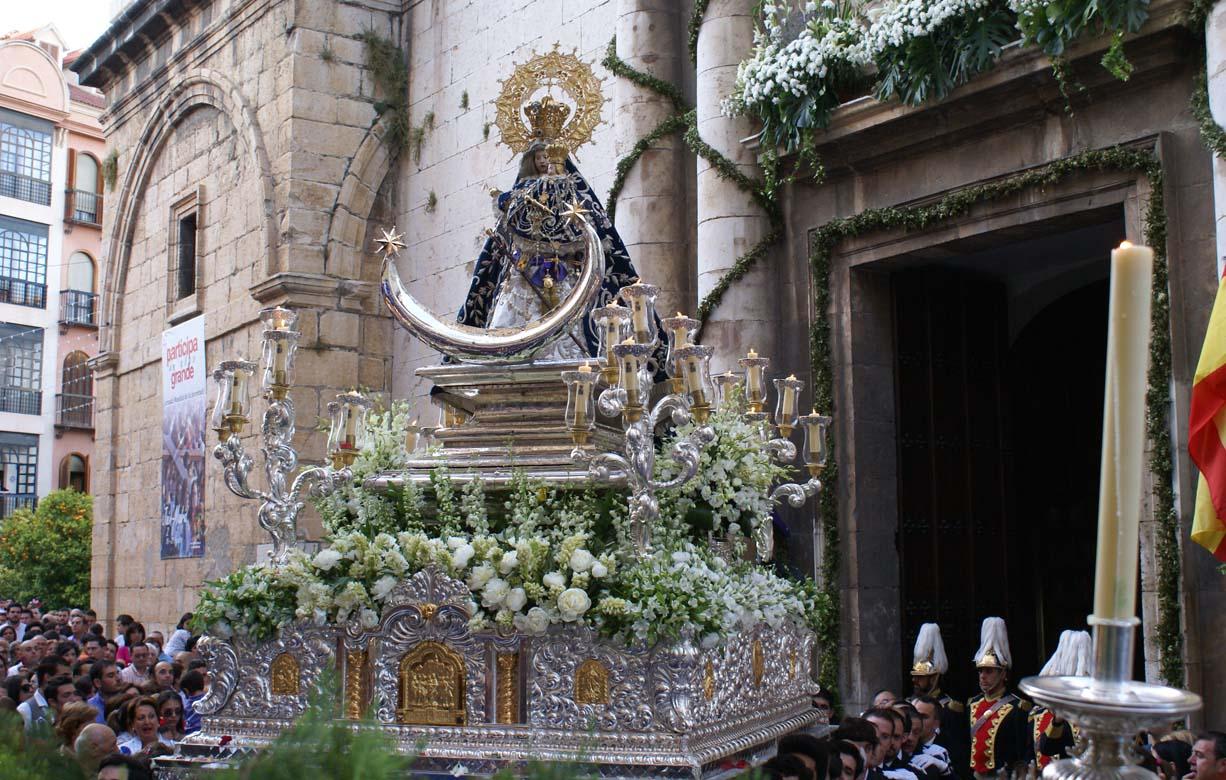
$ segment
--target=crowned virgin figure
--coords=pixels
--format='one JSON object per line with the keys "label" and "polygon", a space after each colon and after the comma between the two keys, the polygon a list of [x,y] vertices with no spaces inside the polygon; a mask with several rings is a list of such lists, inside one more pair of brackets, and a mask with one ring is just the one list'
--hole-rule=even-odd
{"label": "crowned virgin figure", "polygon": [[[574,164],[560,136],[571,108],[547,95],[526,105],[522,111],[531,129],[531,138],[523,149],[516,179],[510,191],[491,190],[496,221],[475,263],[470,289],[457,318],[461,324],[490,328],[513,328],[544,317],[569,295],[586,261],[583,228],[564,213],[579,207],[600,238],[604,256],[602,287],[594,307],[613,304],[621,287],[634,283],[639,278],[623,243],[596,194]],[[597,356],[597,336],[587,316],[571,326],[568,333],[534,357],[538,360],[574,360]]]}

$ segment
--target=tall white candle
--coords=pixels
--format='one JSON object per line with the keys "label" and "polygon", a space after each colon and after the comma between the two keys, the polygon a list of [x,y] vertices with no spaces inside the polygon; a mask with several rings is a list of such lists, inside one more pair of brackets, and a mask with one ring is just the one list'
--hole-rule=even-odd
{"label": "tall white candle", "polygon": [[1152,249],[1124,243],[1112,253],[1098,534],[1094,607],[1095,617],[1120,620],[1135,617],[1143,464],[1145,445],[1146,380],[1151,316]]}

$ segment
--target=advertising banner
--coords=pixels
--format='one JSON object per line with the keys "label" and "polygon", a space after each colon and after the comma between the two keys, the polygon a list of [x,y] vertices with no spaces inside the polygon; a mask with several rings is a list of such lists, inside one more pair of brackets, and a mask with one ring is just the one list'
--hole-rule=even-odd
{"label": "advertising banner", "polygon": [[206,461],[205,442],[207,419],[207,393],[203,315],[164,331],[162,341],[162,394],[163,398],[161,484],[161,558],[201,557],[204,552],[204,481]]}

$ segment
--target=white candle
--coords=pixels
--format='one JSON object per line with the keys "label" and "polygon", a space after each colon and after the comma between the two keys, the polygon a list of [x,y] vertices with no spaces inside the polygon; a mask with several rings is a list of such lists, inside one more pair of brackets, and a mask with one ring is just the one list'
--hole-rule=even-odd
{"label": "white candle", "polygon": [[[688,328],[683,325],[673,328],[673,344],[674,348],[680,348],[688,345]],[[675,316],[680,319],[686,316],[680,312]]]}
{"label": "white candle", "polygon": [[[795,387],[785,383],[782,388],[783,392],[782,401],[782,415],[784,419],[790,421],[795,417],[796,407],[796,391]],[[792,382],[797,378],[793,375],[789,375],[787,379]]]}
{"label": "white candle", "polygon": [[1112,255],[1098,533],[1094,607],[1094,616],[1109,619],[1130,619],[1136,616],[1136,598],[1140,517],[1142,494],[1148,355],[1150,329],[1153,250],[1124,242]]}
{"label": "white candle", "polygon": [[413,419],[408,428],[406,435],[406,451],[410,453],[416,451],[419,441],[420,429],[417,418]]}

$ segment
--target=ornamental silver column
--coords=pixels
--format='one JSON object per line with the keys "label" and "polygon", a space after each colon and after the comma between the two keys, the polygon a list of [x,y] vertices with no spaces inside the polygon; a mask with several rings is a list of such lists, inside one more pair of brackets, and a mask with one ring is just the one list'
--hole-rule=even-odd
{"label": "ornamental silver column", "polygon": [[[695,306],[695,271],[688,181],[692,163],[680,131],[661,137],[646,150],[628,173],[616,205],[616,226],[639,273],[660,288],[659,312],[665,317],[677,312],[693,313]],[[675,0],[618,0],[616,34],[618,56],[632,67],[675,86],[683,92],[683,75],[688,67],[684,33],[689,10]],[[630,152],[635,144],[680,110],[668,98],[624,78],[616,78],[614,87],[615,147],[619,159]]]}
{"label": "ornamental silver column", "polygon": [[[733,162],[741,172],[755,180],[762,178],[754,150],[747,148],[741,141],[758,131],[750,117],[724,117],[720,103],[732,94],[739,63],[752,52],[754,33],[753,0],[711,0],[699,32],[697,52],[696,90],[697,128],[703,140]],[[726,180],[701,155],[697,161],[697,265],[698,297],[700,302],[743,254],[764,238],[770,230],[766,213],[733,182]],[[767,270],[770,260],[765,260],[726,292],[721,305],[711,314],[703,331],[704,342],[716,346],[717,362],[711,366],[714,372],[736,367],[735,360],[753,349],[762,354],[780,356],[778,333],[781,320],[779,298]]]}

